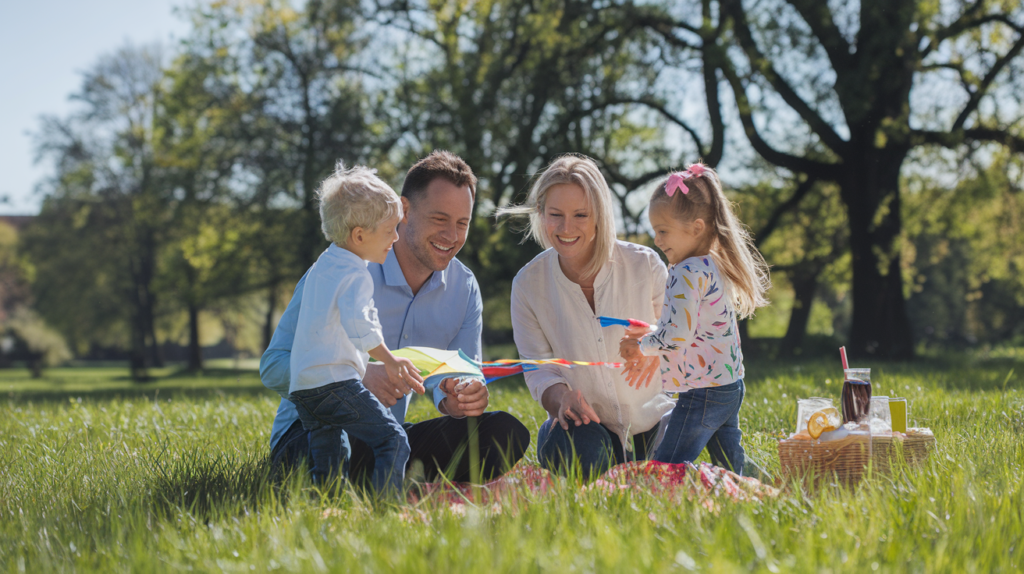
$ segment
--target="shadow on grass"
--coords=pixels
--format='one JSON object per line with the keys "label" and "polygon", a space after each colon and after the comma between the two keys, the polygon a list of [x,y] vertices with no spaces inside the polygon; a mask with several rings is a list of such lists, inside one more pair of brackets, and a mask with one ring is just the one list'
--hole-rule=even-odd
{"label": "shadow on grass", "polygon": [[278,397],[259,383],[246,386],[213,386],[173,385],[147,386],[91,389],[78,387],[74,388],[62,388],[58,386],[48,390],[10,391],[4,393],[0,390],[0,401],[5,395],[9,402],[53,403],[65,403],[70,398],[80,398],[84,400],[100,402],[118,399],[144,399],[149,400],[172,399],[205,399],[235,397],[254,397],[267,396]]}
{"label": "shadow on grass", "polygon": [[266,506],[283,504],[289,495],[290,489],[284,487],[288,477],[275,476],[267,457],[254,455],[239,457],[225,455],[209,458],[209,448],[197,447],[168,461],[157,457],[152,461],[159,474],[151,492],[155,511],[167,515],[183,513],[203,522],[254,511]]}

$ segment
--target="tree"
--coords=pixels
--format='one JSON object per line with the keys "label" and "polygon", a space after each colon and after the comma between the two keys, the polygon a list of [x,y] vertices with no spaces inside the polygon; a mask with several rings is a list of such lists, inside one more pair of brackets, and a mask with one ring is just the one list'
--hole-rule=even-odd
{"label": "tree", "polygon": [[[848,216],[852,258],[854,311],[849,346],[858,353],[902,359],[913,355],[913,343],[903,290],[901,253],[903,212],[899,176],[911,149],[931,144],[956,149],[994,143],[1019,153],[1024,148],[1019,125],[1021,52],[1024,47],[1024,9],[1019,4],[983,0],[945,4],[925,2],[878,0],[834,4],[813,0],[782,0],[745,4],[741,0],[703,1],[703,24],[695,26],[690,20],[651,16],[651,28],[669,41],[702,50],[705,69],[706,89],[710,92],[722,83],[731,89],[740,123],[752,148],[764,159],[791,172],[838,185]],[[913,87],[924,89],[960,89],[960,101],[951,115],[934,99],[914,98]]]}
{"label": "tree", "polygon": [[[73,97],[82,104],[81,109],[66,118],[45,118],[39,137],[39,155],[53,159],[56,172],[48,182],[40,216],[26,234],[27,248],[39,269],[37,299],[49,322],[77,331],[90,324],[70,325],[60,310],[80,300],[81,291],[92,291],[109,313],[99,321],[105,323],[124,318],[130,328],[128,340],[132,375],[136,380],[147,380],[149,367],[162,363],[157,346],[155,322],[156,294],[153,289],[157,254],[167,219],[170,196],[154,160],[154,125],[163,74],[160,51],[157,47],[137,48],[130,45],[102,58],[86,73],[81,90]],[[78,306],[75,313],[79,320],[99,310]],[[71,282],[68,278],[77,276],[82,282]]]}

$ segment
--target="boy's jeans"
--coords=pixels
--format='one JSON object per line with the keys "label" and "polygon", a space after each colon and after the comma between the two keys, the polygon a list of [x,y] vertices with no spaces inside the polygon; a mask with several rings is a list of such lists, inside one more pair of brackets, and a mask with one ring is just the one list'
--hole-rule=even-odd
{"label": "boy's jeans", "polygon": [[312,475],[318,481],[337,473],[346,457],[342,445],[341,431],[346,432],[370,446],[374,454],[373,486],[379,492],[400,493],[410,452],[406,432],[389,411],[355,378],[289,394],[289,400],[294,403],[303,426],[309,433],[310,454],[313,462]]}
{"label": "boy's jeans", "polygon": [[742,432],[739,427],[738,414],[745,392],[743,380],[728,385],[690,390],[679,394],[678,401],[669,419],[664,439],[655,454],[654,460],[670,463],[694,462],[706,445],[713,464],[743,474],[745,455],[741,443]]}

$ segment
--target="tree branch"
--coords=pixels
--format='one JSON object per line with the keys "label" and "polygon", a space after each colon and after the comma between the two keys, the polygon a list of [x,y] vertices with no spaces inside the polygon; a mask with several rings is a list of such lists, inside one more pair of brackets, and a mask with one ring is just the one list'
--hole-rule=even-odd
{"label": "tree branch", "polygon": [[727,64],[722,70],[734,93],[738,112],[747,137],[755,151],[771,163],[795,173],[805,173],[812,177],[826,181],[834,181],[835,177],[832,173],[836,165],[820,162],[779,151],[773,148],[760,136],[753,121],[752,108],[742,83],[735,71]]}
{"label": "tree branch", "polygon": [[797,112],[824,144],[839,156],[843,156],[848,145],[818,113],[810,107],[782,77],[760,51],[753,37],[740,0],[723,0],[722,9],[728,12],[734,23],[734,31],[741,47],[750,61],[752,69],[761,74],[792,109]]}
{"label": "tree branch", "polygon": [[981,100],[986,94],[988,89],[997,76],[1013,58],[1020,54],[1024,46],[1024,34],[1020,34],[1014,46],[995,62],[990,70],[978,84],[975,90],[971,95],[969,100],[953,124],[953,130],[961,129],[971,113],[975,111]]}
{"label": "tree branch", "polygon": [[813,178],[809,177],[799,184],[791,197],[787,200],[776,207],[765,224],[755,235],[754,246],[760,248],[761,244],[767,239],[776,228],[784,215],[799,205],[800,201],[810,192],[817,180]]}
{"label": "tree branch", "polygon": [[1012,134],[1003,129],[979,127],[975,128],[957,130],[949,132],[942,132],[923,130],[911,130],[911,140],[913,145],[932,144],[954,149],[968,142],[991,143],[998,143],[1005,146],[1014,153],[1024,152],[1024,137]]}
{"label": "tree branch", "polygon": [[787,0],[798,11],[826,52],[837,75],[850,67],[850,45],[842,35],[835,23],[827,3],[820,0]]}

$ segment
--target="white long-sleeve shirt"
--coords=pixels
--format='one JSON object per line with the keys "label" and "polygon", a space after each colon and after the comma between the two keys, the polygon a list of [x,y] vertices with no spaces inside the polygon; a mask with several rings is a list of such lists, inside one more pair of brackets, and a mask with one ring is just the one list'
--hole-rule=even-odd
{"label": "white long-sleeve shirt", "polygon": [[332,244],[320,256],[306,274],[290,360],[290,382],[289,393],[323,386],[335,382],[351,379],[363,379],[369,358],[368,352],[384,342],[382,331],[373,301],[374,282],[367,268],[367,262],[351,252]]}
{"label": "white long-sleeve shirt", "polygon": [[661,376],[664,389],[669,392],[683,392],[692,389],[731,384],[744,377],[743,359],[734,306],[728,284],[710,255],[687,258],[670,269],[665,291],[663,308],[657,329],[640,340],[641,351],[646,355],[661,357]]}
{"label": "white long-sleeve shirt", "polygon": [[[570,281],[561,270],[556,251],[547,249],[522,268],[513,281],[511,311],[515,342],[521,359],[563,358],[569,360],[619,362],[619,342],[625,331],[622,327],[601,328],[597,317],[601,315],[655,322],[661,312],[667,270],[654,251],[643,246],[617,240],[610,259],[597,274],[594,286],[595,311],[591,309],[579,285]],[[639,390],[629,387],[619,369],[589,366],[571,368],[547,365],[524,374],[533,398],[539,402],[544,392],[553,385],[566,384],[573,390],[579,390],[605,426],[618,435],[625,446],[627,437],[650,430],[674,404],[656,383]]]}

